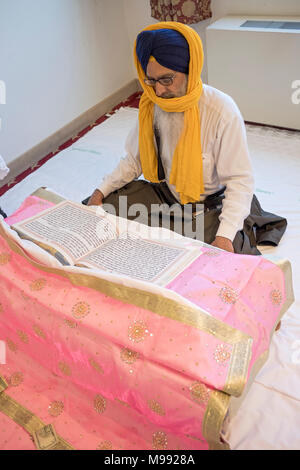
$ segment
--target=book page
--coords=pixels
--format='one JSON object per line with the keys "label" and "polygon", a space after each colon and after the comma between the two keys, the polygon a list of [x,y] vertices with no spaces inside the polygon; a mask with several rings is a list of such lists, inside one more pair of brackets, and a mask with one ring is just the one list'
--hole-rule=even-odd
{"label": "book page", "polygon": [[13,225],[13,228],[30,239],[44,244],[48,244],[64,256],[70,264],[75,264],[77,259],[87,254],[99,246],[106,241],[116,238],[117,234],[116,230],[112,223],[104,216],[96,214],[95,209],[72,202],[68,201],[64,201],[52,208],[46,210],[22,222]]}
{"label": "book page", "polygon": [[151,240],[130,236],[116,238],[106,242],[98,249],[80,259],[77,264],[101,269],[110,272],[128,276],[132,278],[155,283],[159,285],[165,285],[173,279],[201,254],[201,250],[197,249],[190,249],[183,247],[173,246],[169,243]]}

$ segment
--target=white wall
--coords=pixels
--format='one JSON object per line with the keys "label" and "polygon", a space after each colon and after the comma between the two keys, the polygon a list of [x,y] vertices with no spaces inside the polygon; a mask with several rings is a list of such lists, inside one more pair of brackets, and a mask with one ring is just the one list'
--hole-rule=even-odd
{"label": "white wall", "polygon": [[[198,32],[202,40],[205,55],[206,57],[206,46],[205,29],[208,25],[222,17],[231,14],[238,15],[242,14],[257,15],[300,16],[300,0],[212,0],[211,4],[212,14],[212,18],[201,22],[191,26]],[[125,18],[129,34],[130,42],[133,43],[138,32],[145,27],[157,21],[151,17],[150,0],[123,0],[125,7]],[[207,68],[205,62],[202,75],[203,82],[207,82]]]}
{"label": "white wall", "polygon": [[6,83],[6,104],[0,104],[0,116],[2,120],[2,128],[0,132],[0,152],[7,164],[22,154],[123,86],[134,78],[133,65],[129,59],[131,53],[126,26],[124,22],[123,0],[0,0],[0,79]]}
{"label": "white wall", "polygon": [[[145,26],[157,22],[151,17],[150,0],[0,0],[0,83],[4,82],[6,86],[6,104],[0,104],[0,115],[2,126],[0,130],[0,153],[8,163],[36,145],[133,79],[136,75],[133,62],[133,46],[136,36]],[[192,26],[201,35],[206,55],[205,29],[210,23],[227,14],[280,15],[300,15],[300,0],[212,0],[213,18]],[[205,83],[207,73],[205,62],[202,77]]]}

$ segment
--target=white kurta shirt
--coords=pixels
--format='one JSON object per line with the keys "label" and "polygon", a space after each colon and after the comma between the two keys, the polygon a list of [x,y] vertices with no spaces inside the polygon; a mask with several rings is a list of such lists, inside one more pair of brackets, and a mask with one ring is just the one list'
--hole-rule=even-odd
{"label": "white kurta shirt", "polygon": [[[204,184],[205,191],[200,200],[217,191],[224,185],[226,186],[225,197],[220,217],[220,225],[216,235],[225,237],[233,241],[237,231],[242,230],[244,220],[249,214],[254,188],[254,181],[252,167],[248,147],[244,121],[236,104],[230,96],[210,86],[203,84],[203,92],[199,101]],[[139,151],[138,134],[138,121],[127,138],[126,145],[126,155],[112,173],[104,178],[98,188],[105,197],[113,191],[122,187],[136,178],[140,177],[142,173]],[[177,143],[172,135],[172,130],[168,125],[167,117],[162,130],[160,128],[161,150],[161,157],[168,186],[176,199],[180,202],[180,198],[174,186],[169,183],[173,154]]]}

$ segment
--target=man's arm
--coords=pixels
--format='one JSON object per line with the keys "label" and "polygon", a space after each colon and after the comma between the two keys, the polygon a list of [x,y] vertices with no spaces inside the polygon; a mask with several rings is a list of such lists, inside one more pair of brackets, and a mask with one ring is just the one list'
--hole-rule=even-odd
{"label": "man's arm", "polygon": [[225,198],[223,201],[223,206],[222,211],[219,217],[220,223],[213,245],[233,252],[232,242],[237,232],[243,228],[244,219],[249,215],[254,188],[254,181],[252,168],[247,141],[246,131],[243,119],[237,107],[236,111],[233,115],[232,119],[227,122],[221,120],[217,136],[214,147],[214,152],[217,172],[221,184],[226,185]]}
{"label": "man's arm", "polygon": [[89,206],[96,205],[102,205],[102,203],[104,196],[102,192],[98,189],[95,189],[95,190],[89,200],[87,205]]}
{"label": "man's arm", "polygon": [[122,158],[118,165],[112,173],[104,177],[102,182],[94,192],[89,200],[88,205],[102,205],[102,200],[112,192],[119,189],[140,176],[142,171],[139,154],[138,131],[138,122],[129,134],[127,138],[125,146],[126,156]]}
{"label": "man's arm", "polygon": [[233,244],[231,240],[225,237],[220,236],[216,236],[215,239],[211,245],[226,251],[234,253],[234,251]]}

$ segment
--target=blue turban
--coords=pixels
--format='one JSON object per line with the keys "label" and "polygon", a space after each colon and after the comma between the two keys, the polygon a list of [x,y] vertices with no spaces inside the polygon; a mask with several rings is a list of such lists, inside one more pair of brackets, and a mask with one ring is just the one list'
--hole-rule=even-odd
{"label": "blue turban", "polygon": [[177,31],[172,29],[159,29],[155,30],[149,30],[143,31],[137,36],[136,47],[137,56],[146,75],[146,70],[150,56],[153,56],[159,64],[172,70],[188,74],[189,70],[189,61],[190,59],[189,46],[187,41],[183,35]]}

